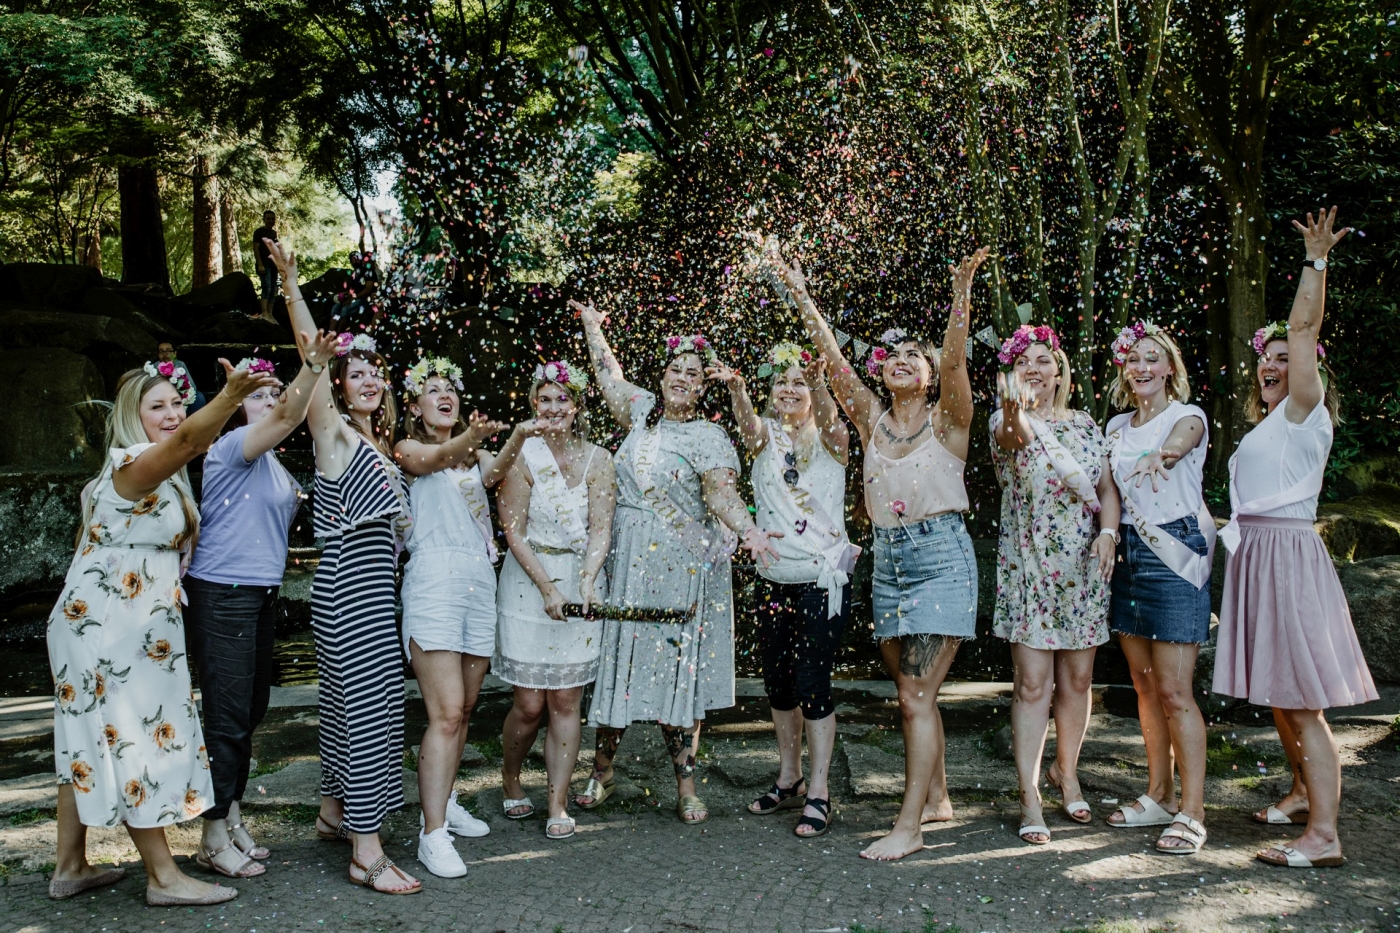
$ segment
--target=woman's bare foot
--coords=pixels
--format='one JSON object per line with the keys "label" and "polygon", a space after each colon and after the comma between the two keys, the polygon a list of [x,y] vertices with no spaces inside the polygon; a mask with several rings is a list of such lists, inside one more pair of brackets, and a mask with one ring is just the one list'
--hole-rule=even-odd
{"label": "woman's bare foot", "polygon": [[[513,778],[503,775],[503,796],[509,800],[520,800],[527,797],[518,773]],[[522,818],[531,814],[534,809],[531,805],[522,803],[505,811],[507,816],[515,818]]]}
{"label": "woman's bare foot", "polygon": [[[1309,815],[1310,807],[1306,790],[1293,789],[1277,803],[1273,804],[1274,808],[1297,823],[1304,823]],[[1253,814],[1255,822],[1268,823],[1268,808]]]}
{"label": "woman's bare foot", "polygon": [[[1342,850],[1339,837],[1327,838],[1318,833],[1306,832],[1286,846],[1306,857],[1311,862],[1319,867],[1341,864]],[[1266,861],[1276,864],[1287,865],[1287,855],[1282,850],[1283,846],[1273,846],[1260,851],[1258,855]]]}
{"label": "woman's bare foot", "polygon": [[918,831],[910,832],[897,826],[888,834],[877,840],[859,853],[860,857],[871,860],[890,861],[901,859],[922,850],[924,846],[922,832]]}

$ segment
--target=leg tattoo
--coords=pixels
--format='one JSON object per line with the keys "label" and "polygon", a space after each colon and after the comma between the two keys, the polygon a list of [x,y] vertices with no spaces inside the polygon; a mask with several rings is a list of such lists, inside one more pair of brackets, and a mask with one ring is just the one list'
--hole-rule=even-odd
{"label": "leg tattoo", "polygon": [[900,672],[906,676],[923,677],[933,665],[944,649],[947,640],[944,636],[916,634],[905,636],[900,640]]}
{"label": "leg tattoo", "polygon": [[695,757],[691,749],[693,731],[679,727],[669,726],[662,724],[661,728],[673,765],[676,777],[681,780],[692,778],[696,767]]}
{"label": "leg tattoo", "polygon": [[621,742],[625,729],[600,726],[596,729],[594,773],[600,775],[606,772],[611,766]]}

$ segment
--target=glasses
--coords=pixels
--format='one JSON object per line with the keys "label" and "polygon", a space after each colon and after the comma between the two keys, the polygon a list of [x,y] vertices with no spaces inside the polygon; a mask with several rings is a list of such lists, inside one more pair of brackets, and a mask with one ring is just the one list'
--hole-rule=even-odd
{"label": "glasses", "polygon": [[259,402],[264,401],[269,399],[274,400],[279,400],[283,392],[279,389],[269,389],[267,390],[259,390],[246,397],[252,401]]}
{"label": "glasses", "polygon": [[784,454],[784,463],[786,468],[783,473],[783,480],[792,488],[796,487],[800,477],[799,471],[796,467],[796,457],[794,451],[789,451]]}

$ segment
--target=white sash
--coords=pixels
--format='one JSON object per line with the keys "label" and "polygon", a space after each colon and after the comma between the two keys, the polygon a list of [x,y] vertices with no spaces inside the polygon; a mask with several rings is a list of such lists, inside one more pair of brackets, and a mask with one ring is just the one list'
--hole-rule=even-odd
{"label": "white sash", "polygon": [[[1026,419],[1043,450],[1045,457],[1060,479],[1074,495],[1086,504],[1092,512],[1097,514],[1101,508],[1094,485],[1089,482],[1088,476],[1070,453],[1061,445],[1050,427],[1041,419],[1026,411]],[[994,436],[1003,421],[1003,412],[999,409],[991,415],[991,431]]]}
{"label": "white sash", "polygon": [[1279,493],[1240,504],[1237,490],[1236,477],[1238,450],[1229,459],[1229,489],[1232,508],[1232,518],[1219,532],[1219,537],[1232,553],[1239,547],[1240,535],[1237,517],[1244,515],[1259,515],[1289,505],[1304,501],[1319,494],[1324,479],[1326,464],[1325,459],[1292,487]]}
{"label": "white sash", "polygon": [[[647,429],[644,424],[637,428],[638,437],[634,450],[633,469],[639,491],[651,509],[672,527],[682,544],[704,565],[713,566],[733,555],[737,545],[737,536],[716,518],[714,530],[697,521],[671,499],[668,491],[663,491],[651,480],[658,466],[661,446],[660,427]],[[662,473],[669,479],[671,475]]]}
{"label": "white sash", "polygon": [[[1206,555],[1200,555],[1158,526],[1147,522],[1138,510],[1133,500],[1134,486],[1118,475],[1117,466],[1123,441],[1123,427],[1130,422],[1133,413],[1126,413],[1113,418],[1109,424],[1112,447],[1110,458],[1123,505],[1139,537],[1168,568],[1198,589],[1206,585],[1210,579],[1214,548],[1217,535],[1214,520],[1203,500],[1197,514],[1198,526],[1207,543]],[[1158,423],[1147,445],[1149,449],[1159,449],[1163,433],[1169,426],[1164,416],[1160,415],[1155,419]]]}
{"label": "white sash", "polygon": [[490,508],[483,481],[479,463],[463,473],[457,481],[458,490],[474,523],[482,537],[491,563],[495,564],[499,558],[499,553],[495,543],[490,516]]}
{"label": "white sash", "polygon": [[802,485],[790,486],[784,478],[785,456],[794,449],[792,440],[776,420],[765,419],[768,431],[768,458],[771,468],[754,474],[755,494],[784,521],[784,533],[788,541],[810,546],[811,552],[823,562],[816,584],[828,593],[828,619],[840,614],[842,599],[841,588],[848,582],[861,548],[852,544],[811,492]]}
{"label": "white sash", "polygon": [[[585,508],[582,516],[576,504],[577,487],[570,489],[553,453],[541,437],[530,437],[525,440],[522,453],[534,479],[532,495],[541,495],[554,515],[554,520],[560,530],[569,550],[582,557],[587,553],[588,533]],[[586,465],[582,485],[586,491]]]}
{"label": "white sash", "polygon": [[374,445],[369,445],[372,452],[381,459],[387,481],[400,507],[399,512],[390,518],[395,535],[395,559],[402,552],[412,532],[413,526],[413,513],[404,475],[396,462]]}

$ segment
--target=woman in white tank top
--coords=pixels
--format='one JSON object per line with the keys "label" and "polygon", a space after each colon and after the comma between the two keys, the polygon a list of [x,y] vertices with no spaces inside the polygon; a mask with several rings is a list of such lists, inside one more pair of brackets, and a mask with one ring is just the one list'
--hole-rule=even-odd
{"label": "woman in white tank top", "polygon": [[936,699],[961,640],[975,635],[977,585],[975,560],[961,514],[969,507],[963,479],[973,409],[966,359],[973,277],[990,250],[983,247],[951,269],[954,297],[942,351],[895,328],[886,332],[863,365],[891,396],[888,403],[860,379],[810,295],[800,266],[773,253],[767,257],[790,291],[811,341],[830,363],[835,396],[856,427],[866,451],[864,478],[867,510],[875,527],[872,597],[875,636],[898,691],[905,742],[906,783],[903,804],[893,830],[861,853],[862,858],[896,860],[923,849],[921,824],[953,817],[946,789],[943,734]]}
{"label": "woman in white tank top", "polygon": [[[772,539],[780,559],[758,569],[759,636],[765,685],[780,751],[780,771],[771,789],[748,806],[751,813],[761,815],[806,805],[794,832],[804,838],[825,834],[829,827],[830,801],[828,778],[836,730],[830,675],[850,612],[849,575],[860,550],[849,543],[844,521],[845,470],[850,435],[825,384],[825,360],[791,342],[775,345],[765,365],[772,377],[768,410],[760,418],[750,400],[743,377],[727,365],[715,364],[707,372],[728,385],[737,423],[746,448],[756,456],[752,472],[758,528],[783,535]],[[804,721],[811,764],[810,784],[801,775],[801,747]]]}

